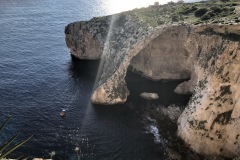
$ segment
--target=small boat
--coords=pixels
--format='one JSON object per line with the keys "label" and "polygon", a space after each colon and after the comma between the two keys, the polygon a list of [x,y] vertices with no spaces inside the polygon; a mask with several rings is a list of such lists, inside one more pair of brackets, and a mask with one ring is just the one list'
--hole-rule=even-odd
{"label": "small boat", "polygon": [[60,112],[60,116],[63,117],[64,117],[66,113],[65,114],[65,110],[63,110]]}

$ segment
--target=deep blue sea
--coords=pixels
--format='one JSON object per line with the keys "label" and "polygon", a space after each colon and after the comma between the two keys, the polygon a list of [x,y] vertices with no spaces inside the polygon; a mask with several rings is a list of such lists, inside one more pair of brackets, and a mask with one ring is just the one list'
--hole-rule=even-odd
{"label": "deep blue sea", "polygon": [[[167,88],[162,84],[160,90],[155,86],[159,86],[158,82],[151,82],[144,79],[138,78],[130,73],[128,86],[131,90],[132,97],[132,101],[140,101],[133,107],[128,105],[108,106],[95,106],[91,105],[90,100],[91,93],[93,89],[98,62],[88,61],[84,62],[72,59],[66,46],[65,41],[64,28],[69,23],[82,20],[87,20],[93,17],[106,15],[115,12],[106,5],[108,1],[96,0],[0,0],[0,124],[11,115],[12,117],[8,124],[0,134],[0,145],[20,131],[20,135],[15,143],[33,135],[32,139],[12,153],[10,157],[16,158],[22,155],[33,157],[37,157],[50,158],[50,153],[55,152],[54,159],[67,160],[151,160],[159,159],[163,160],[168,158],[165,151],[164,141],[159,134],[157,129],[153,122],[149,128],[142,120],[143,116],[139,114],[134,108],[138,108],[138,104],[146,103],[138,99],[141,92],[148,90],[160,93],[160,102],[167,106],[169,102],[176,103],[188,100],[183,97],[176,97],[173,92],[164,92]],[[66,116],[61,118],[59,114],[62,109],[66,109]],[[170,90],[173,90],[176,85],[174,82],[174,85],[170,85]],[[74,150],[77,148],[81,149],[78,151]]]}
{"label": "deep blue sea", "polygon": [[[113,160],[117,159],[132,160],[143,160],[162,159],[166,158],[163,154],[159,154],[158,148],[162,146],[156,143],[152,134],[146,131],[146,129],[139,120],[139,116],[127,106],[101,107],[90,105],[90,98],[94,80],[94,76],[86,72],[84,66],[80,67],[72,61],[68,49],[65,44],[64,28],[68,23],[81,20],[87,20],[95,16],[99,16],[109,14],[108,10],[102,4],[101,0],[35,0],[0,0],[0,120],[1,124],[10,114],[12,118],[0,136],[0,142],[3,143],[17,132],[21,132],[17,142],[32,135],[34,137],[10,156],[15,158],[21,155],[25,154],[31,157],[39,157],[50,158],[49,153],[55,151],[56,154],[55,159],[63,159],[67,160],[71,159],[92,160]],[[67,114],[64,118],[60,117],[59,112],[65,108]],[[76,147],[80,147],[81,153],[75,151]]]}

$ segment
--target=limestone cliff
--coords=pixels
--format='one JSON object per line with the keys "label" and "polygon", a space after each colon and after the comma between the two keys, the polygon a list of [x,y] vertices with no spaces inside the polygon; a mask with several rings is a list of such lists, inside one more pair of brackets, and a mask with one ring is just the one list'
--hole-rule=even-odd
{"label": "limestone cliff", "polygon": [[170,24],[168,23],[158,26],[153,26],[141,19],[135,14],[131,13],[123,13],[105,17],[94,18],[89,21],[71,23],[65,28],[66,40],[67,45],[70,49],[71,54],[81,59],[101,59],[99,74],[96,87],[91,98],[92,103],[109,105],[126,102],[129,93],[125,80],[127,69],[129,69],[153,80],[174,80],[181,79],[188,80],[176,87],[175,92],[181,94],[194,93],[187,107],[178,120],[178,134],[191,148],[199,153],[210,155],[222,155],[227,157],[240,156],[240,84],[240,23],[222,24],[215,24],[209,23],[194,25],[183,23]]}
{"label": "limestone cliff", "polygon": [[[102,64],[101,75],[97,87],[92,96],[92,102],[100,104],[109,104],[124,103],[126,100],[129,93],[124,80],[129,64],[131,64],[130,68],[134,71],[138,72],[147,77],[154,80],[173,79],[189,79],[192,71],[194,67],[192,67],[196,56],[188,53],[183,44],[189,33],[189,26],[164,26],[153,28],[141,22],[135,21],[135,17],[122,15],[114,15],[111,21],[103,24],[108,24],[109,33],[106,35],[107,32],[90,31],[89,27],[94,26],[93,28],[97,29],[99,22],[93,19],[88,22],[78,22],[68,25],[65,30],[67,46],[71,49],[71,53],[75,56],[81,59],[97,59],[101,57],[103,65]],[[101,38],[95,39],[97,33]],[[84,43],[87,38],[89,43]],[[96,48],[91,44],[95,43]],[[87,48],[91,48],[91,50],[87,50]],[[87,25],[88,23],[93,25]]]}
{"label": "limestone cliff", "polygon": [[97,59],[101,58],[103,48],[109,28],[110,19],[110,15],[109,17],[105,17],[103,20],[99,19],[95,20],[95,18],[92,19],[92,21],[84,21],[72,23],[68,25],[65,29],[66,41],[67,47],[71,49],[70,52],[73,55],[81,59]]}
{"label": "limestone cliff", "polygon": [[191,40],[198,43],[198,48],[201,44],[202,46],[199,51],[197,72],[198,78],[197,86],[195,87],[194,94],[186,108],[178,120],[178,134],[191,148],[200,153],[211,155],[222,155],[227,157],[240,156],[240,141],[239,137],[240,133],[240,111],[239,113],[240,107],[240,60],[240,25],[237,25],[233,26],[206,28],[203,27],[204,31],[200,31],[204,34],[199,37],[192,37]]}
{"label": "limestone cliff", "polygon": [[[147,25],[139,21],[133,16],[121,14],[108,17],[110,18],[104,17],[104,19],[108,22],[104,22],[104,26],[107,31],[102,32],[97,30],[103,27],[98,25],[101,24],[102,19],[93,19],[88,22],[78,22],[68,25],[65,30],[67,46],[71,49],[71,54],[79,58],[84,59],[86,58],[91,59],[101,58],[102,64],[99,73],[101,76],[98,82],[97,87],[92,96],[92,102],[99,104],[112,104],[121,103],[125,102],[129,93],[124,79],[127,69],[132,58],[134,56],[139,52],[139,49],[143,48],[145,43],[149,43],[155,36],[153,29]],[[86,39],[90,43],[85,43]],[[86,49],[91,48],[91,51]],[[94,48],[95,45],[98,48]],[[107,20],[112,19],[109,21]]]}

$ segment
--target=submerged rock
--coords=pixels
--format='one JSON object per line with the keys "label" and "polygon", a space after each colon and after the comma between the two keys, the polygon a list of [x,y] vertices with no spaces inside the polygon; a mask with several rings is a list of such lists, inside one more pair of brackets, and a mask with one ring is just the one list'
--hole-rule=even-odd
{"label": "submerged rock", "polygon": [[170,158],[176,160],[181,160],[182,158],[180,154],[176,151],[170,148],[167,148],[167,152],[168,152]]}
{"label": "submerged rock", "polygon": [[157,93],[150,93],[144,92],[140,94],[140,97],[144,98],[142,99],[151,100],[155,100],[159,99],[159,97]]}
{"label": "submerged rock", "polygon": [[173,122],[176,122],[180,115],[181,115],[182,111],[182,110],[179,106],[175,105],[171,105],[167,107],[161,107],[161,111],[164,115],[169,117]]}

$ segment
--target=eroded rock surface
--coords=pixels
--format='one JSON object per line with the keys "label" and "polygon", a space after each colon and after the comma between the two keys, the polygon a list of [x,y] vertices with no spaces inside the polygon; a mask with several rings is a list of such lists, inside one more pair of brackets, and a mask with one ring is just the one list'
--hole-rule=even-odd
{"label": "eroded rock surface", "polygon": [[92,103],[108,105],[125,102],[129,93],[124,79],[128,68],[152,80],[167,80],[184,79],[188,80],[176,87],[175,92],[182,94],[194,93],[187,107],[178,120],[178,134],[191,148],[199,153],[210,155],[221,155],[231,157],[240,155],[240,72],[240,48],[239,44],[240,36],[240,25],[216,25],[210,24],[194,26],[184,24],[182,25],[164,25],[153,28],[146,24],[138,20],[132,15],[120,14],[98,19],[93,19],[88,22],[76,22],[68,25],[65,30],[66,36],[66,42],[73,55],[82,59],[98,59],[101,57],[101,62],[98,82],[91,98]]}
{"label": "eroded rock surface", "polygon": [[65,38],[67,47],[70,48],[70,53],[76,57],[82,59],[100,59],[103,51],[104,44],[106,40],[111,20],[111,16],[109,16],[102,19],[98,18],[98,19],[94,18],[90,21],[83,21],[72,23],[65,27]]}
{"label": "eroded rock surface", "polygon": [[[240,26],[229,26],[225,28],[224,27],[214,28],[205,33],[205,35],[210,35],[214,36],[216,44],[210,45],[207,44],[212,43],[206,37],[198,42],[204,43],[205,48],[208,46],[213,48],[209,50],[201,50],[198,61],[198,80],[197,85],[195,88],[194,94],[189,103],[189,104],[178,120],[178,134],[191,148],[200,153],[203,153],[209,155],[220,155],[228,157],[239,156],[240,154],[240,141],[239,137],[240,133],[240,116],[239,112],[240,104],[239,106],[240,94],[240,43],[238,38],[240,33]],[[229,31],[237,34],[229,36]],[[216,33],[217,31],[219,35],[211,35]]]}

